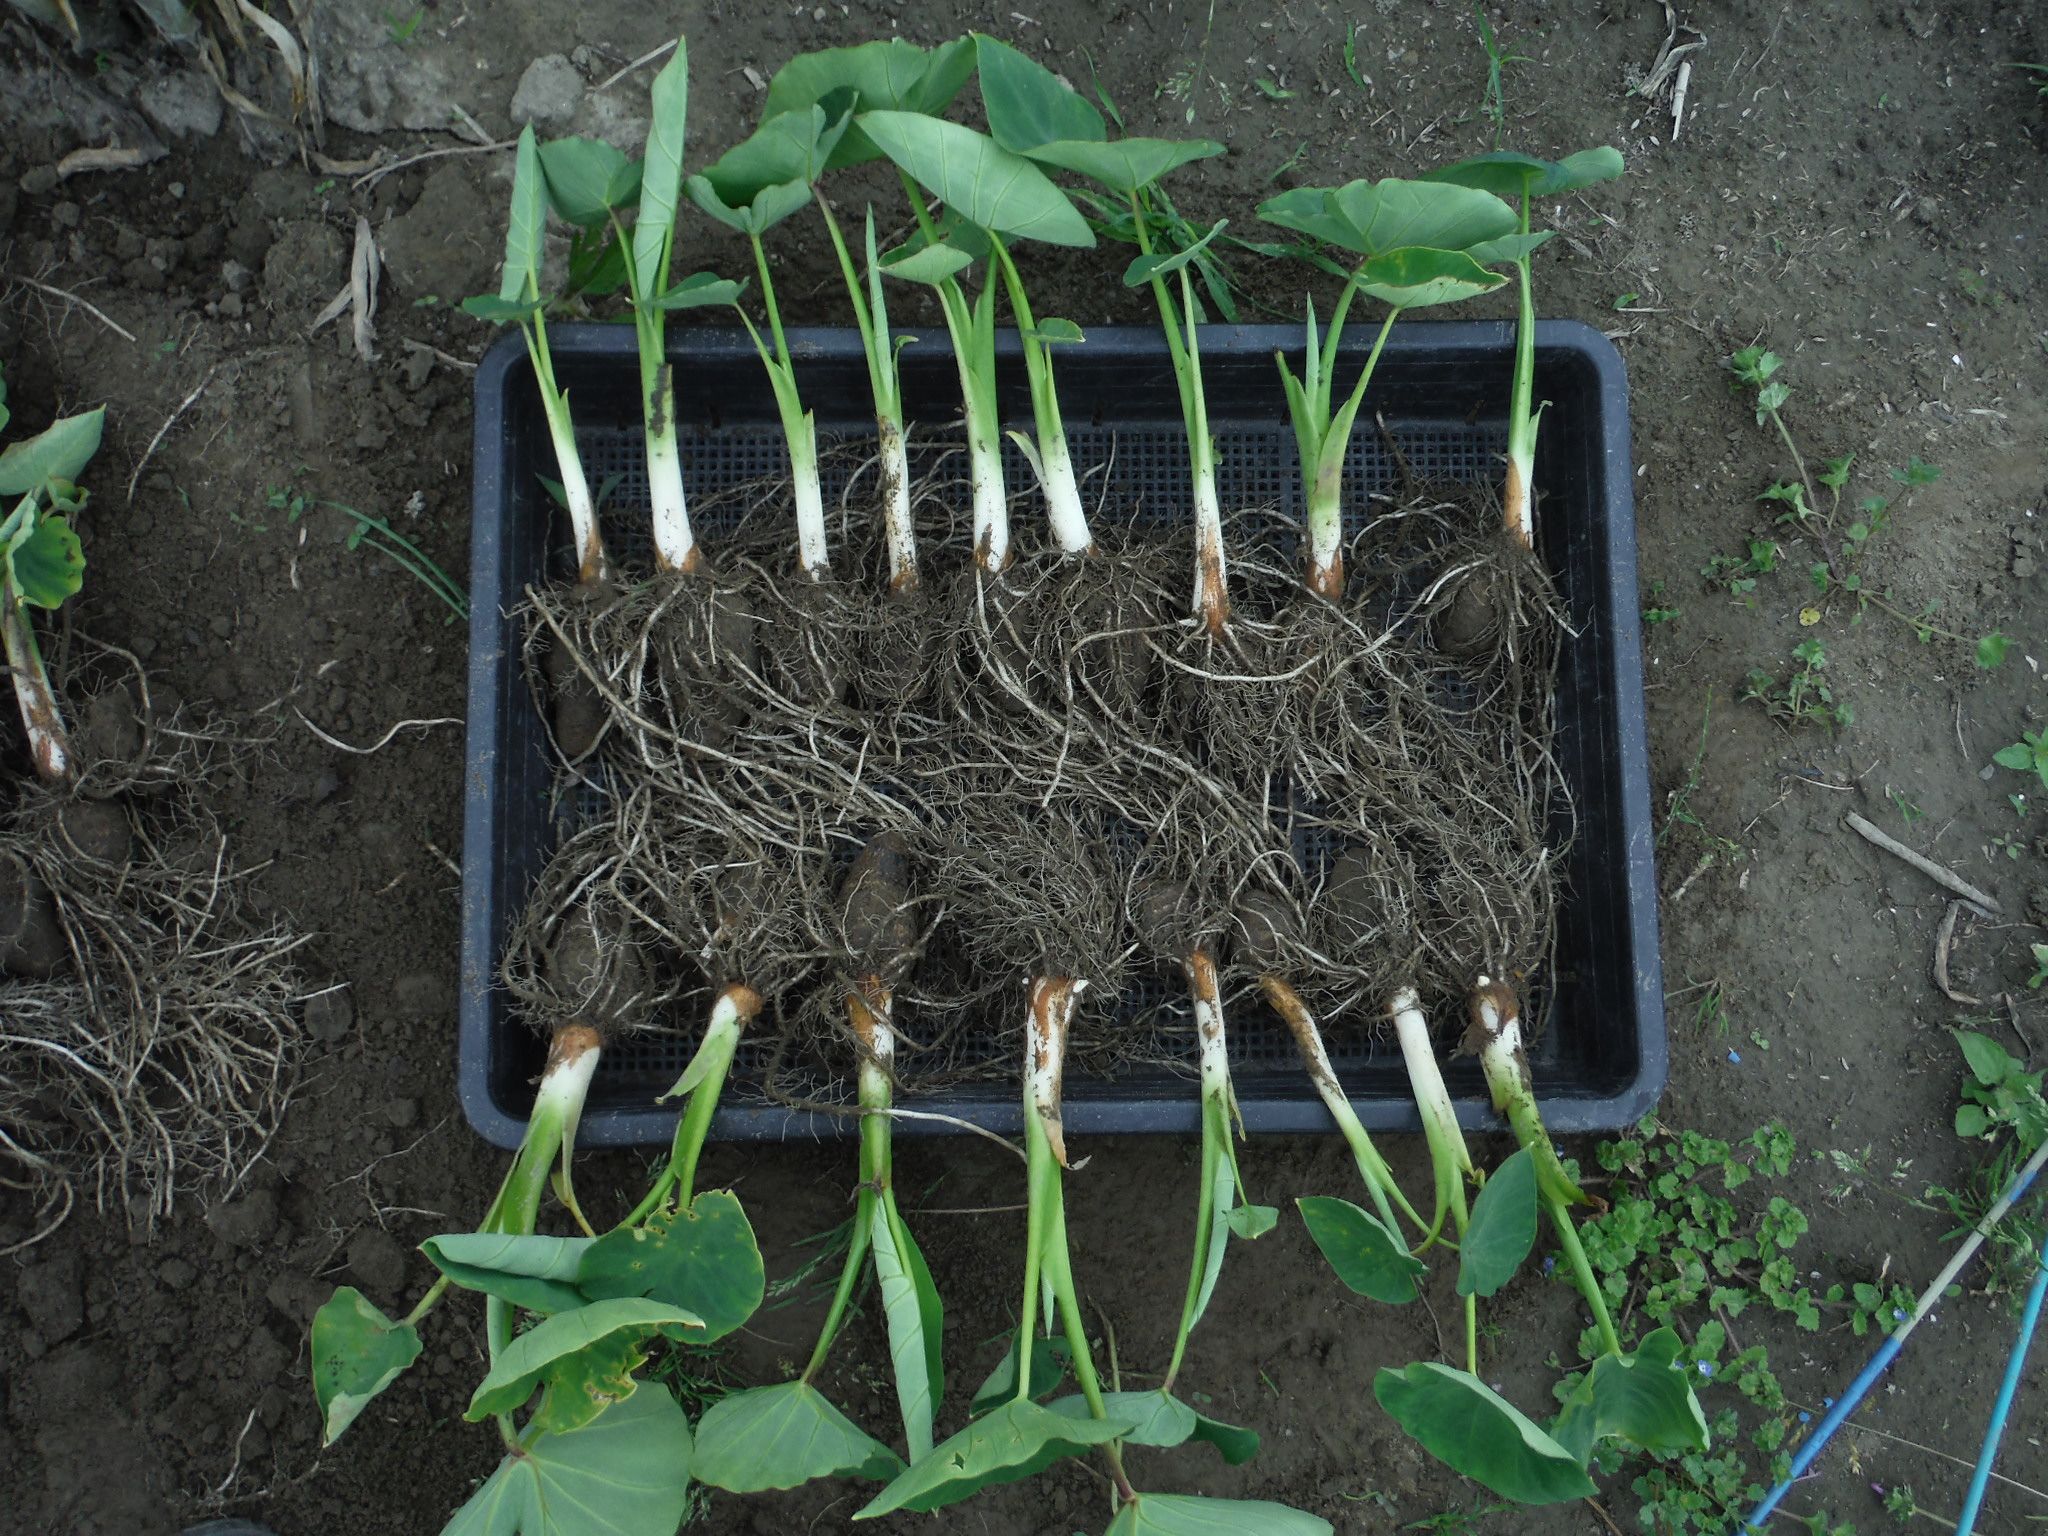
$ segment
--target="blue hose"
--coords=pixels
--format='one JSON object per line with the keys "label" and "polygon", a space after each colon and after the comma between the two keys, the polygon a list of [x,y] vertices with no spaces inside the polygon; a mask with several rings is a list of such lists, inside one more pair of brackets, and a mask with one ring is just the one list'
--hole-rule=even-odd
{"label": "blue hose", "polygon": [[2048,1236],[2044,1238],[2038,1269],[2028,1294],[2019,1333],[2009,1357],[2001,1388],[1995,1401],[1984,1440],[1957,1526],[1957,1536],[1971,1536],[1985,1494],[2001,1439],[2048,1290]]}

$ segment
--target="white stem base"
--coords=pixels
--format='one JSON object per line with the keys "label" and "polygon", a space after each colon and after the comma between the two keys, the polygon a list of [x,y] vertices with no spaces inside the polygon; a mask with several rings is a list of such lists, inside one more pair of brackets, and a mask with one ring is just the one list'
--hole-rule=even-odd
{"label": "white stem base", "polygon": [[797,527],[799,564],[803,573],[812,580],[823,580],[829,573],[827,528],[817,464],[815,415],[807,412],[803,418],[800,433],[792,435],[789,444],[792,463],[794,512]]}
{"label": "white stem base", "polygon": [[1057,547],[1065,554],[1084,554],[1092,548],[1093,541],[1066,438],[1062,431],[1040,441],[1040,469],[1049,523]]}
{"label": "white stem base", "polygon": [[919,583],[917,544],[911,508],[911,491],[906,436],[902,423],[888,417],[878,417],[878,446],[883,495],[883,507],[890,573],[888,582],[892,591],[902,592],[914,589]]}
{"label": "white stem base", "polygon": [[981,431],[978,424],[969,423],[970,478],[973,510],[972,536],[975,561],[982,570],[993,575],[1004,570],[1009,558],[1009,531],[1006,487],[997,440]]}
{"label": "white stem base", "polygon": [[646,440],[654,551],[658,569],[685,573],[697,569],[700,558],[687,510],[678,445],[672,435],[648,433]]}

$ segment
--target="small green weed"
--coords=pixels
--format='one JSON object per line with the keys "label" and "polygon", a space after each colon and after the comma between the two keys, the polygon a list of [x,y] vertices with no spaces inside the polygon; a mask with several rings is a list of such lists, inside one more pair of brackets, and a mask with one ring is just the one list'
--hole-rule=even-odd
{"label": "small green weed", "polygon": [[[354,524],[345,541],[350,552],[367,545],[406,570],[450,610],[449,622],[469,619],[469,603],[466,591],[415,544],[384,520],[337,501],[310,496],[287,485],[269,487],[265,506],[284,513],[287,523],[296,524],[307,511],[326,510],[344,514]],[[264,524],[247,525],[263,532]]]}
{"label": "small green weed", "polygon": [[[1960,1027],[1951,1031],[1963,1056],[1966,1072],[1954,1121],[1957,1135],[1991,1148],[1995,1154],[1977,1168],[1961,1190],[1937,1185],[1927,1189],[1922,1204],[1952,1217],[1958,1226],[1945,1240],[1952,1240],[1976,1225],[2011,1182],[2023,1162],[2048,1138],[2048,1103],[2043,1103],[2043,1072],[2030,1072],[1992,1037]],[[1993,1233],[1987,1291],[2017,1295],[2028,1287],[2036,1271],[2048,1203],[2038,1197],[2013,1209]],[[2048,944],[2031,946],[2038,967],[2033,985],[2048,980]]]}
{"label": "small green weed", "polygon": [[2004,747],[1994,754],[1993,761],[2000,766],[2011,770],[2035,773],[2044,787],[2048,787],[2048,727],[2039,732],[2022,732],[2022,740]]}
{"label": "small green weed", "polygon": [[1665,580],[1655,579],[1650,582],[1648,594],[1650,602],[1642,611],[1643,621],[1648,624],[1660,624],[1673,622],[1681,616],[1681,609],[1666,602],[1667,590]]}
{"label": "small green weed", "polygon": [[1481,42],[1488,61],[1487,77],[1480,113],[1492,126],[1494,134],[1494,148],[1498,151],[1503,141],[1507,114],[1504,95],[1503,72],[1508,65],[1532,61],[1526,56],[1508,54],[1498,41],[1482,4],[1475,0],[1474,11]]}
{"label": "small green weed", "polygon": [[425,11],[423,6],[414,9],[409,15],[402,18],[390,10],[383,11],[383,16],[390,39],[395,43],[402,46],[410,42],[424,19]]}
{"label": "small green weed", "polygon": [[1770,717],[1793,726],[1809,722],[1839,728],[1853,723],[1854,708],[1847,700],[1838,700],[1826,676],[1828,661],[1823,643],[1817,638],[1802,642],[1791,652],[1796,666],[1782,679],[1760,668],[1749,671],[1741,698],[1761,703]]}
{"label": "small green weed", "polygon": [[1769,574],[1776,570],[1783,553],[1780,545],[1768,539],[1752,538],[1747,541],[1747,553],[1741,556],[1719,554],[1712,557],[1700,573],[1710,584],[1723,587],[1734,597],[1744,599],[1747,607],[1755,608],[1754,594],[1759,576]]}

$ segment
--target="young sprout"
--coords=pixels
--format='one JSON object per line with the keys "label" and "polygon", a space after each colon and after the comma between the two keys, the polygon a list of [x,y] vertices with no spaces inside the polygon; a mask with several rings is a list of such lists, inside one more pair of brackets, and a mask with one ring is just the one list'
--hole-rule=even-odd
{"label": "young sprout", "polygon": [[1661,1327],[1643,1339],[1633,1355],[1626,1353],[1567,1208],[1592,1203],[1562,1166],[1540,1117],[1522,1041],[1519,1004],[1511,987],[1481,975],[1469,995],[1466,1047],[1477,1049],[1495,1108],[1506,1117],[1521,1148],[1488,1178],[1462,1237],[1458,1290],[1468,1298],[1492,1295],[1512,1277],[1534,1246],[1539,1210],[1550,1219],[1574,1280],[1593,1317],[1600,1348],[1589,1369],[1562,1395],[1563,1409],[1548,1426],[1538,1425],[1468,1371],[1426,1361],[1377,1373],[1374,1391],[1382,1406],[1434,1456],[1502,1496],[1528,1504],[1561,1502],[1597,1492],[1587,1472],[1598,1442],[1614,1437],[1658,1454],[1704,1451],[1709,1431],[1679,1356],[1683,1345],[1673,1330]]}
{"label": "young sprout", "polygon": [[[794,58],[770,79],[764,111],[770,116],[830,103],[832,111],[898,110],[933,114],[945,110],[972,70],[973,50],[964,38],[929,51],[898,37],[847,48],[823,50]],[[900,341],[891,334],[877,251],[872,208],[865,217],[865,282],[856,272],[848,243],[821,189],[815,195],[844,278],[862,339],[876,415],[884,522],[892,591],[907,592],[918,585],[917,551],[911,517],[910,477],[897,357]],[[882,153],[858,127],[849,127],[826,159],[827,170],[867,163]]]}
{"label": "young sprout", "polygon": [[[10,444],[0,453],[0,508],[13,503],[0,525],[0,635],[35,770],[47,785],[69,785],[78,768],[53,685],[45,667],[27,610],[32,606],[52,612],[80,590],[86,561],[67,516],[83,506],[87,495],[74,482],[101,445],[104,408],[59,419],[33,438]],[[8,424],[4,382],[0,381],[0,431]]]}
{"label": "young sprout", "polygon": [[[919,238],[883,259],[887,274],[936,288],[961,374],[974,511],[973,536],[976,562],[984,572],[1000,572],[1009,557],[1008,515],[1000,453],[1002,431],[995,386],[994,323],[997,275],[990,272],[971,305],[958,279],[975,262],[992,253],[1007,282],[1014,271],[1004,237],[1036,239],[1063,246],[1093,246],[1094,235],[1066,197],[1038,167],[973,129],[933,116],[897,111],[862,112],[856,123],[897,167],[919,225]],[[1027,366],[1044,367],[1043,348],[1048,337],[1067,338],[1062,329],[1042,330],[1031,323],[1028,303],[1018,313],[1019,326],[1027,333]],[[1057,539],[1063,549],[1087,537],[1072,525],[1079,503],[1077,490],[1069,506],[1054,501],[1047,491]],[[919,187],[943,204],[947,215],[942,224],[928,214]],[[1056,399],[1034,384],[1034,403],[1044,400],[1056,416]],[[1047,461],[1042,440],[1036,459],[1042,476]],[[1012,288],[1013,308],[1022,297],[1021,279]],[[1065,456],[1063,435],[1054,457]]]}
{"label": "young sprout", "polygon": [[485,321],[518,323],[534,370],[570,520],[580,587],[593,587],[611,580],[611,565],[601,537],[596,508],[578,451],[567,394],[557,385],[548,348],[544,318],[547,301],[539,286],[547,202],[546,185],[535,134],[529,124],[519,137],[499,294],[470,297],[463,302],[464,311]]}
{"label": "young sprout", "polygon": [[768,375],[776,400],[790,457],[800,571],[811,580],[823,580],[830,572],[814,413],[804,409],[762,241],[765,232],[812,201],[813,187],[851,120],[846,112],[829,121],[823,107],[814,106],[770,117],[749,137],[685,184],[692,201],[708,215],[749,239],[773,346],[772,352],[751,317],[735,304]]}
{"label": "young sprout", "polygon": [[[1282,354],[1276,353],[1298,447],[1307,506],[1306,586],[1333,601],[1343,592],[1342,493],[1347,451],[1356,418],[1391,327],[1404,310],[1450,302],[1497,289],[1505,280],[1487,271],[1476,254],[1515,230],[1515,214],[1502,200],[1482,191],[1389,178],[1378,182],[1358,181],[1336,189],[1301,188],[1270,199],[1259,207],[1260,218],[1363,258],[1352,266],[1326,332],[1319,342],[1313,300],[1309,300],[1303,375],[1297,380]],[[1339,346],[1350,305],[1360,292],[1384,302],[1389,309],[1352,391],[1333,412]]]}
{"label": "young sprout", "polygon": [[[991,135],[1001,147],[1036,163],[1082,175],[1098,183],[1138,214],[1135,232],[1145,256],[1151,255],[1147,228],[1153,188],[1162,177],[1181,165],[1224,152],[1218,142],[1127,138],[1110,144],[1103,114],[1054,74],[1006,43],[975,34],[979,81]],[[1038,433],[1037,463],[1061,548],[1082,549],[1085,524],[1072,474],[1046,345],[1080,338],[1078,330],[1057,321],[1034,322],[1006,252],[1000,256],[1023,338]],[[1199,359],[1190,357],[1192,327],[1185,347],[1162,282],[1174,269],[1166,263],[1152,275],[1174,360],[1189,441],[1198,534],[1213,549],[1214,561],[1198,565],[1196,606],[1219,626],[1228,613],[1221,564],[1220,510],[1215,496],[1213,460],[1200,393]]]}
{"label": "young sprout", "polygon": [[1516,356],[1510,404],[1504,512],[1505,528],[1526,548],[1534,548],[1534,447],[1542,408],[1533,404],[1535,316],[1531,280],[1531,253],[1549,237],[1549,231],[1531,234],[1531,202],[1536,198],[1558,195],[1621,176],[1624,168],[1621,153],[1608,146],[1575,153],[1559,163],[1498,151],[1424,173],[1423,181],[1462,186],[1517,200],[1517,232],[1471,254],[1487,265],[1510,260],[1518,271],[1519,297]]}
{"label": "young sprout", "polygon": [[[587,233],[610,227],[614,254],[631,300],[638,349],[655,563],[661,572],[696,572],[702,559],[688,516],[678,441],[673,370],[665,351],[665,319],[673,311],[736,300],[739,286],[702,272],[671,286],[669,280],[682,175],[688,75],[686,39],[679,38],[672,58],[652,82],[650,101],[651,120],[644,159],[634,163],[604,141],[571,137],[539,146],[552,209],[566,222]],[[637,210],[630,232],[622,224],[625,205],[637,195]]]}
{"label": "young sprout", "polygon": [[737,1493],[789,1487],[825,1476],[890,1477],[905,1463],[846,1418],[812,1384],[839,1333],[870,1256],[881,1293],[908,1453],[914,1460],[932,1449],[934,1415],[943,1396],[942,1308],[926,1264],[898,1208],[892,1182],[891,1075],[894,1053],[893,992],[914,959],[918,933],[910,909],[909,872],[904,842],[892,833],[870,841],[850,868],[840,894],[840,926],[855,972],[844,999],[858,1055],[858,1101],[863,1111],[853,1228],[838,1287],[806,1366],[793,1381],[731,1394],[712,1406],[699,1426],[694,1475],[705,1482]]}

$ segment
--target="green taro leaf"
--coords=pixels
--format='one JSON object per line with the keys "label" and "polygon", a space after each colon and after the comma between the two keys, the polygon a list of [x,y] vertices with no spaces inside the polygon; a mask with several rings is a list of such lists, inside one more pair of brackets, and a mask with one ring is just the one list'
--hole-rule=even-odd
{"label": "green taro leaf", "polygon": [[575,1284],[577,1271],[592,1240],[533,1235],[510,1235],[480,1232],[447,1234],[429,1238],[420,1249],[454,1284],[503,1299],[520,1308],[545,1315],[581,1307],[589,1298]]}
{"label": "green taro leaf", "polygon": [[701,1319],[702,1331],[690,1333],[691,1343],[711,1343],[743,1325],[761,1305],[765,1291],[764,1265],[752,1228],[736,1195],[719,1189],[699,1194],[688,1208],[672,1216],[656,1215],[642,1227],[614,1229],[588,1246],[577,1274],[577,1287],[594,1301],[645,1296]]}
{"label": "green taro leaf", "polygon": [[34,437],[10,444],[0,452],[0,496],[20,496],[39,491],[50,481],[75,482],[100,446],[105,411],[103,407],[57,420]]}
{"label": "green taro leaf", "polygon": [[908,1229],[893,1209],[893,1198],[874,1201],[870,1240],[885,1316],[898,1401],[905,1426],[906,1444],[913,1459],[931,1451],[934,1416],[944,1394],[942,1354],[943,1309],[925,1262]]}
{"label": "green taro leaf", "polygon": [[1108,132],[1102,114],[1050,70],[1012,46],[984,34],[974,33],[978,79],[991,135],[1002,147],[1024,155],[1044,144],[1072,140],[1101,142]]}
{"label": "green taro leaf", "polygon": [[65,517],[39,512],[32,497],[25,497],[0,531],[5,537],[4,551],[0,551],[0,573],[18,602],[53,610],[80,590],[86,562],[79,539]]}
{"label": "green taro leaf", "polygon": [[651,1383],[583,1427],[567,1433],[540,1433],[507,1457],[446,1526],[441,1536],[673,1536],[688,1508],[692,1457],[688,1420],[665,1388]]}
{"label": "green taro leaf", "polygon": [[[787,62],[770,81],[763,109],[766,116],[827,102],[836,111],[899,110],[938,114],[952,101],[974,71],[976,50],[972,39],[964,36],[930,51],[899,38],[803,54]],[[855,125],[841,138],[827,161],[826,169],[837,169],[880,158],[883,152]]]}
{"label": "green taro leaf", "polygon": [[1426,307],[1476,296],[1503,286],[1508,279],[1488,270],[1462,251],[1415,248],[1402,248],[1371,257],[1359,271],[1359,290],[1395,308]]}
{"label": "green taro leaf", "polygon": [[1248,1240],[1255,1239],[1272,1230],[1278,1223],[1278,1208],[1262,1205],[1247,1204],[1232,1207],[1225,1219],[1233,1236]]}
{"label": "green taro leaf", "polygon": [[902,112],[863,112],[858,123],[894,163],[967,221],[999,233],[1058,245],[1088,247],[1096,242],[1087,222],[1039,167],[970,128],[946,120]]}
{"label": "green taro leaf", "polygon": [[686,182],[686,191],[697,207],[709,217],[742,234],[759,235],[806,206],[811,200],[811,187],[808,181],[793,181],[761,189],[747,205],[736,207],[726,204],[703,176],[695,175]]}
{"label": "green taro leaf", "polygon": [[707,1409],[698,1425],[694,1474],[702,1483],[738,1494],[792,1488],[818,1478],[851,1476],[880,1481],[898,1475],[905,1465],[893,1451],[861,1430],[806,1382],[799,1380],[728,1394]]}
{"label": "green taro leaf", "polygon": [[551,1316],[517,1337],[499,1353],[483,1382],[477,1387],[465,1416],[473,1422],[519,1408],[539,1385],[559,1377],[573,1376],[579,1369],[575,1357],[619,1332],[627,1332],[635,1342],[657,1333],[679,1340],[701,1337],[703,1320],[684,1309],[641,1298],[622,1298],[591,1302],[583,1307]]}
{"label": "green taro leaf", "polygon": [[1538,1196],[1535,1163],[1526,1147],[1509,1157],[1489,1176],[1472,1208],[1469,1226],[1461,1242],[1457,1294],[1491,1297],[1515,1275],[1534,1246],[1538,1221]]}
{"label": "green taro leaf", "polygon": [[1333,1527],[1322,1518],[1270,1502],[1221,1499],[1199,1496],[1140,1493],[1117,1512],[1104,1536],[1331,1536]]}
{"label": "green taro leaf", "polygon": [[1155,183],[1182,165],[1225,153],[1224,145],[1212,140],[1169,140],[1156,138],[1130,137],[1107,143],[1073,140],[1051,141],[1028,150],[1027,158],[1079,174],[1127,196]]}
{"label": "green taro leaf", "polygon": [[610,1408],[635,1395],[637,1384],[633,1376],[646,1361],[642,1337],[626,1329],[608,1334],[556,1361],[546,1374],[544,1394],[530,1425],[548,1433],[566,1433],[582,1427]]}
{"label": "green taro leaf", "polygon": [[1358,180],[1332,191],[1328,208],[1342,221],[1347,236],[1335,242],[1366,256],[1413,247],[1454,252],[1517,232],[1520,222],[1514,209],[1492,194],[1447,183],[1427,183],[1387,177],[1379,181]]}
{"label": "green taro leaf", "polygon": [[650,123],[639,190],[639,206],[632,235],[633,269],[641,294],[652,293],[665,286],[683,175],[688,85],[687,39],[679,35],[673,55],[653,81],[650,92]]}
{"label": "green taro leaf", "polygon": [[505,324],[522,322],[541,313],[546,307],[543,300],[509,300],[497,295],[478,295],[463,299],[460,308],[474,318],[493,324]]}
{"label": "green taro leaf", "polygon": [[700,181],[706,184],[722,205],[733,210],[744,210],[769,190],[791,183],[802,184],[807,202],[811,185],[823,174],[830,154],[846,130],[848,118],[844,112],[829,118],[824,108],[815,105],[768,118],[746,139],[729,149],[716,163],[690,179],[693,187]]}
{"label": "green taro leaf", "polygon": [[1491,266],[1520,261],[1553,237],[1554,231],[1539,231],[1529,234],[1518,233],[1483,242],[1468,248],[1465,254],[1483,266]]}
{"label": "green taro leaf", "polygon": [[1092,1447],[1127,1435],[1133,1426],[1119,1419],[1073,1419],[1029,1401],[1012,1401],[970,1424],[903,1471],[853,1518],[868,1519],[900,1509],[928,1512],[962,1500],[985,1487],[1029,1478],[1066,1455],[1084,1454]]}
{"label": "green taro leaf", "polygon": [[1558,194],[1622,176],[1625,167],[1620,152],[1607,146],[1575,153],[1559,163],[1511,152],[1497,151],[1423,173],[1420,180],[1464,186],[1509,199],[1526,193],[1533,198]]}
{"label": "green taro leaf", "polygon": [[1426,1264],[1410,1255],[1396,1236],[1375,1216],[1349,1201],[1334,1197],[1301,1197],[1296,1201],[1312,1238],[1341,1281],[1352,1291],[1389,1305],[1406,1304],[1417,1297],[1416,1277],[1426,1271]]}
{"label": "green taro leaf", "polygon": [[[513,187],[509,210],[499,299],[515,305],[537,296],[545,225],[546,189],[536,138],[530,123],[522,129],[518,142]],[[465,301],[464,309],[470,309],[471,301]]]}
{"label": "green taro leaf", "polygon": [[324,1446],[333,1444],[373,1398],[381,1392],[419,1356],[422,1346],[415,1328],[388,1318],[355,1288],[343,1286],[316,1313],[311,1332],[311,1366],[313,1386],[322,1417]]}
{"label": "green taro leaf", "polygon": [[1042,345],[1079,343],[1085,340],[1084,332],[1075,322],[1057,317],[1039,317],[1034,328],[1029,334]]}
{"label": "green taro leaf", "polygon": [[1136,288],[1179,271],[1198,259],[1203,251],[1227,225],[1227,220],[1220,220],[1199,239],[1173,252],[1141,255],[1133,259],[1126,269],[1123,280],[1126,287]]}
{"label": "green taro leaf", "polygon": [[1327,244],[1344,245],[1354,236],[1350,226],[1333,207],[1333,192],[1324,188],[1296,188],[1260,203],[1257,212],[1262,220],[1310,236]]}
{"label": "green taro leaf", "polygon": [[[1065,1378],[1072,1354],[1065,1338],[1034,1339],[1031,1357],[1029,1398],[1039,1399],[1057,1388]],[[970,1416],[979,1416],[1015,1398],[1020,1337],[1013,1335],[1005,1354],[976,1391],[971,1401]]]}
{"label": "green taro leaf", "polygon": [[[1255,1456],[1261,1440],[1254,1431],[1210,1419],[1163,1390],[1112,1392],[1102,1395],[1107,1418],[1132,1420],[1133,1427],[1123,1438],[1130,1444],[1167,1449],[1192,1439],[1204,1441],[1216,1448],[1228,1465],[1240,1465]],[[1080,1419],[1093,1416],[1085,1395],[1076,1394],[1057,1399],[1047,1405],[1053,1411]]]}
{"label": "green taro leaf", "polygon": [[1405,1431],[1441,1462],[1502,1496],[1526,1504],[1558,1503],[1593,1495],[1598,1490],[1572,1455],[1544,1430],[1475,1377],[1436,1362],[1417,1362],[1402,1370],[1380,1369],[1374,1383],[1375,1398]]}
{"label": "green taro leaf", "polygon": [[1553,165],[1546,175],[1538,181],[1532,190],[1534,196],[1547,196],[1575,190],[1607,180],[1617,179],[1624,174],[1624,160],[1620,151],[1607,145],[1573,153]]}
{"label": "green taro leaf", "polygon": [[712,272],[699,272],[678,282],[653,300],[654,307],[667,311],[683,310],[707,306],[736,304],[746,285],[742,282],[721,278]]}
{"label": "green taro leaf", "polygon": [[621,208],[641,191],[641,168],[613,146],[601,140],[573,136],[540,144],[538,152],[550,204],[557,216],[581,229],[604,223],[613,210]]}
{"label": "green taro leaf", "polygon": [[1651,1452],[1705,1451],[1709,1445],[1709,1430],[1684,1368],[1678,1361],[1682,1341],[1668,1326],[1646,1336],[1632,1356],[1603,1355],[1573,1388],[1551,1429],[1552,1437],[1584,1466],[1597,1442],[1614,1436]]}
{"label": "green taro leaf", "polygon": [[902,280],[937,286],[972,266],[976,258],[965,251],[942,241],[902,247],[883,255],[880,269],[885,275]]}

